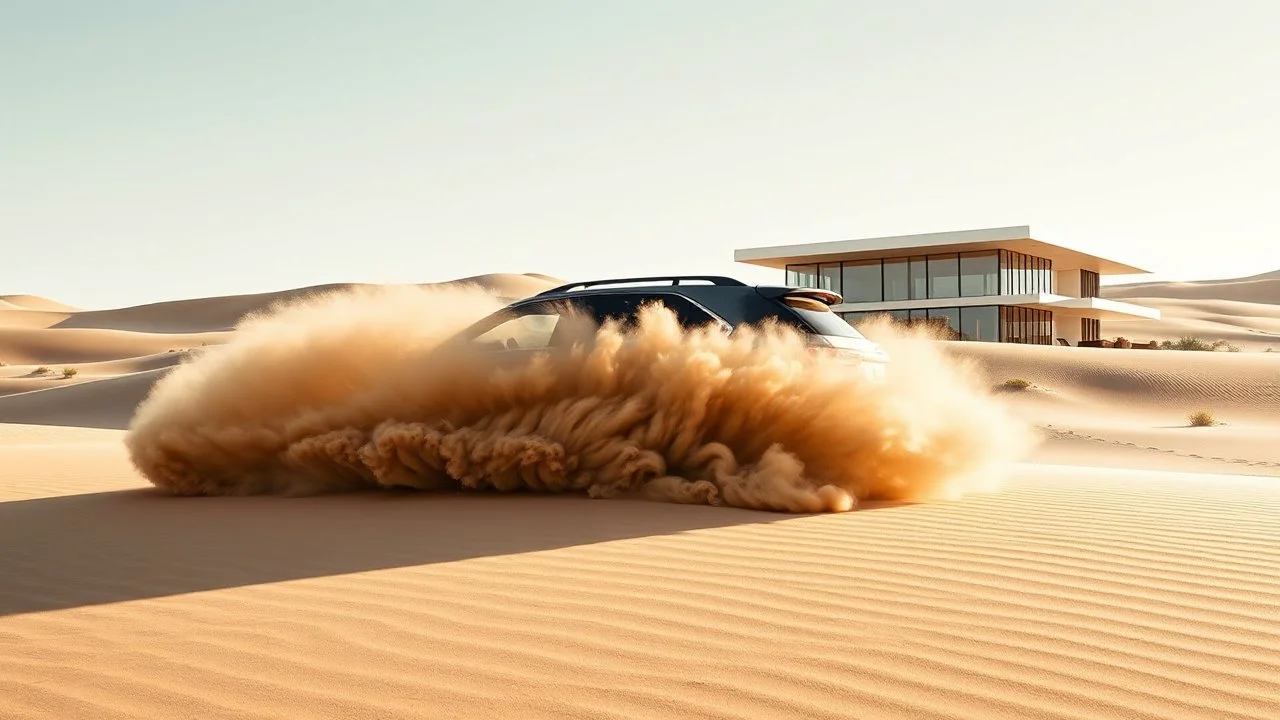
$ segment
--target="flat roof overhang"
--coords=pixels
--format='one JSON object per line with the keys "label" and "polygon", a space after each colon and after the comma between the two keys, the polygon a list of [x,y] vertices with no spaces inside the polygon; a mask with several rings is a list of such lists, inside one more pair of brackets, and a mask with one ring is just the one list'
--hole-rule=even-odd
{"label": "flat roof overhang", "polygon": [[1056,270],[1086,269],[1104,275],[1148,274],[1150,271],[1120,262],[1032,238],[1029,225],[1007,227],[787,245],[750,248],[735,250],[734,259],[738,262],[779,269],[791,264],[797,264],[913,256],[944,252],[962,252],[1004,249],[1050,259]]}
{"label": "flat roof overhang", "polygon": [[1129,320],[1161,320],[1160,310],[1139,305],[1096,297],[1069,298],[1030,305],[1053,311],[1056,316],[1070,317],[1075,316],[1092,319],[1120,321]]}

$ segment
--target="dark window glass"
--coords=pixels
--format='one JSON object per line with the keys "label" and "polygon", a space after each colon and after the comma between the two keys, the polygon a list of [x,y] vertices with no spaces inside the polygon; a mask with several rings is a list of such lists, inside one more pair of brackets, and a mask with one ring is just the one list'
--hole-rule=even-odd
{"label": "dark window glass", "polygon": [[807,265],[789,265],[786,269],[786,285],[792,287],[817,288],[817,266],[812,264]]}
{"label": "dark window glass", "polygon": [[928,285],[926,261],[924,257],[915,257],[910,259],[910,265],[909,269],[911,290],[910,299],[926,299],[928,296]]}
{"label": "dark window glass", "polygon": [[1011,294],[1011,281],[1009,269],[1009,252],[1005,250],[999,250],[1000,273],[999,280],[1001,294]]}
{"label": "dark window glass", "polygon": [[1098,273],[1085,270],[1080,270],[1080,297],[1099,297],[1099,278]]}
{"label": "dark window glass", "polygon": [[1020,278],[1017,268],[1018,254],[1013,252],[1008,252],[1005,259],[1007,271],[1007,277],[1008,281],[1005,287],[1005,294],[1015,295],[1021,292]]}
{"label": "dark window glass", "polygon": [[818,266],[818,288],[843,294],[841,287],[841,271],[839,262],[833,263],[824,263]]}
{"label": "dark window glass", "polygon": [[999,260],[996,252],[989,252],[962,253],[959,258],[960,290],[960,295],[966,297],[996,295],[999,291],[998,286]]}
{"label": "dark window glass", "polygon": [[846,262],[843,268],[843,297],[845,303],[870,302],[880,302],[883,298],[882,285],[881,264],[879,260],[866,261]]}
{"label": "dark window glass", "polygon": [[883,297],[885,301],[899,301],[911,299],[908,266],[908,260],[903,258],[885,260],[883,266]]}
{"label": "dark window glass", "polygon": [[960,335],[960,308],[930,308],[927,312],[929,321],[945,328],[953,339],[958,339]]}
{"label": "dark window glass", "polygon": [[951,298],[959,296],[959,262],[956,254],[928,256],[929,298]]}
{"label": "dark window glass", "polygon": [[994,342],[1000,339],[999,317],[998,306],[982,306],[980,307],[966,307],[960,308],[960,332],[962,340]]}
{"label": "dark window glass", "polygon": [[645,305],[659,303],[674,312],[681,325],[687,328],[704,325],[710,322],[718,322],[719,319],[681,295],[668,293],[652,293],[654,294],[634,295],[607,294],[576,298],[573,304],[583,308],[597,322],[602,322],[607,318],[617,318],[626,326],[634,325],[640,308]]}

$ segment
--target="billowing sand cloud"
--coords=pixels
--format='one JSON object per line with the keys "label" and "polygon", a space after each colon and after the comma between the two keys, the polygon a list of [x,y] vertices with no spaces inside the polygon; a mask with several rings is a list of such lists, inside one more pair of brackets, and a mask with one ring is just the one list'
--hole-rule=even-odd
{"label": "billowing sand cloud", "polygon": [[245,320],[232,342],[174,370],[139,408],[126,441],[134,463],[154,485],[180,495],[308,494],[396,486],[441,490],[546,491],[807,512],[849,510],[865,499],[929,499],[996,487],[1003,467],[1026,449],[1031,435],[982,390],[969,369],[943,357],[932,345],[879,328],[875,333],[896,359],[887,383],[876,385],[831,357],[807,350],[800,335],[781,327],[743,328],[731,336],[715,328],[683,332],[667,310],[649,307],[626,337],[612,324],[586,330],[595,341],[560,354],[534,357],[526,365],[501,367],[483,350],[442,344],[451,334],[502,304],[478,288],[367,288],[326,296]]}

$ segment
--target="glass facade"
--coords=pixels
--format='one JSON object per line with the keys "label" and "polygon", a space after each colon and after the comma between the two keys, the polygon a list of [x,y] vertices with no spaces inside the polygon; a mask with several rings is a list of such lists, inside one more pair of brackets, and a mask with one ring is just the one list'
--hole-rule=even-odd
{"label": "glass facade", "polygon": [[[992,250],[869,259],[853,261],[790,265],[786,266],[786,285],[827,289],[841,294],[845,303],[871,303],[1052,293],[1053,289],[1053,267],[1050,259],[1004,250]],[[901,323],[932,323],[947,329],[955,340],[1053,344],[1053,317],[1050,311],[1016,306],[982,305],[878,311]],[[846,312],[843,318],[855,326],[874,313],[866,312]],[[1096,294],[1096,273],[1091,279],[1082,272],[1082,290]],[[1096,334],[1096,328],[1085,328],[1083,334],[1087,340],[1090,330]]]}
{"label": "glass facade", "polygon": [[1053,340],[1052,315],[1050,311],[1017,306],[1005,306],[1000,308],[1000,319],[1002,342],[1033,344],[1052,344]]}
{"label": "glass facade", "polygon": [[885,259],[882,266],[883,296],[884,301],[903,301],[912,299],[909,266],[909,260],[905,258]]}
{"label": "glass facade", "polygon": [[[847,303],[917,300],[925,299],[1051,293],[1053,285],[1052,261],[1044,258],[1003,250],[993,250],[812,264],[787,265],[786,284],[790,286],[820,288],[839,292]],[[1082,285],[1087,286],[1088,280],[1082,276]]]}
{"label": "glass facade", "polygon": [[1081,341],[1095,341],[1101,339],[1100,328],[1100,320],[1088,318],[1081,318]]}
{"label": "glass facade", "polygon": [[867,261],[845,262],[840,276],[842,289],[836,291],[841,293],[846,303],[869,302],[880,302],[884,295],[883,291],[884,281],[882,263],[878,260]]}
{"label": "glass facade", "polygon": [[1095,272],[1081,269],[1080,272],[1080,297],[1100,297],[1100,281],[1099,274]]}
{"label": "glass facade", "polygon": [[1053,289],[1053,277],[1052,260],[1005,250],[1000,250],[1000,280],[1001,294],[1011,295],[1041,293],[1051,293]]}
{"label": "glass facade", "polygon": [[892,321],[908,325],[924,323],[934,324],[947,329],[954,340],[989,342],[1008,342],[1034,344],[1053,344],[1053,319],[1051,311],[1015,306],[990,306],[952,307],[886,311],[848,312],[842,314],[845,320],[854,326],[877,315],[888,315]]}
{"label": "glass facade", "polygon": [[959,297],[959,255],[932,255],[927,258],[928,288],[928,298],[952,298]]}
{"label": "glass facade", "polygon": [[967,297],[994,295],[1000,294],[999,280],[1000,276],[1000,267],[997,253],[975,252],[973,253],[960,253],[959,258],[959,284],[960,296]]}

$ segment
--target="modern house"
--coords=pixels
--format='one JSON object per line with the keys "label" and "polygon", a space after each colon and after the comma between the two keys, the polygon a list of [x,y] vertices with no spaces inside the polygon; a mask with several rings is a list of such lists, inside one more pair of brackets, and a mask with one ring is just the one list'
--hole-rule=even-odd
{"label": "modern house", "polygon": [[1008,227],[743,249],[735,250],[735,261],[785,270],[786,285],[827,289],[842,294],[844,303],[833,308],[854,325],[870,314],[886,313],[902,321],[947,323],[956,339],[1039,344],[1051,344],[1059,337],[1071,344],[1100,339],[1100,320],[1160,319],[1158,310],[1099,297],[1101,275],[1148,273],[1134,266],[1032,238],[1029,226]]}

